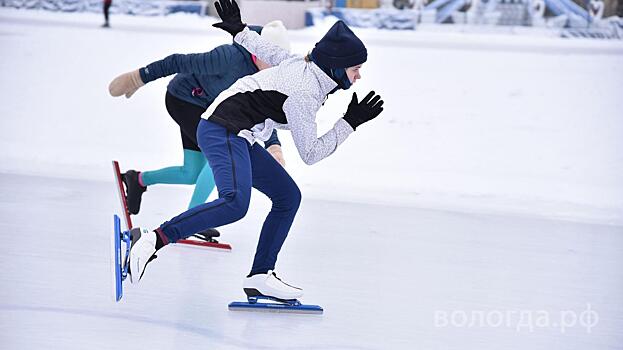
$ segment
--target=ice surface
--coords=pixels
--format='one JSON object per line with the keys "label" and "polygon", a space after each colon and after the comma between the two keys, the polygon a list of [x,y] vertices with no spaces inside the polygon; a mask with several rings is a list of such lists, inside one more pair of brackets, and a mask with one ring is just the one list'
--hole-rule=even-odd
{"label": "ice surface", "polygon": [[[358,130],[333,156],[309,168],[299,160],[288,133],[281,133],[289,171],[302,188],[304,200],[277,267],[284,279],[306,289],[303,301],[324,306],[324,316],[231,313],[226,304],[242,298],[241,280],[248,272],[262,221],[270,203],[255,191],[247,218],[223,228],[223,240],[234,245],[233,253],[223,253],[170,245],[149,268],[142,286],[127,289],[122,303],[110,300],[109,247],[113,213],[117,208],[109,161],[118,158],[123,168],[151,169],[181,161],[179,136],[163,105],[166,78],[148,85],[129,100],[109,98],[106,85],[115,76],[172,53],[203,52],[232,39],[211,27],[212,19],[184,16],[153,18],[111,16],[112,30],[100,29],[101,15],[22,11],[0,8],[0,102],[0,225],[4,244],[0,248],[0,347],[10,349],[154,348],[291,349],[623,349],[623,128],[623,47],[620,42],[568,40],[539,36],[434,31],[400,32],[365,30],[359,32],[368,45],[370,57],[354,90],[363,94],[372,88],[384,96],[387,108],[381,117]],[[151,228],[184,210],[191,195],[188,186],[159,186],[146,191],[142,211],[134,223]],[[468,326],[438,326],[438,313],[506,315],[501,325]],[[350,91],[332,95],[319,115],[320,130],[328,129],[350,101]],[[588,306],[598,314],[598,323],[589,329],[578,324],[561,330],[560,314],[571,309],[579,316]],[[304,54],[323,33],[323,27],[292,32],[294,51]],[[552,322],[532,330],[518,326],[520,312],[534,316],[546,311]]]}
{"label": "ice surface", "polygon": [[[0,174],[0,226],[4,243],[0,248],[0,338],[5,349],[48,349],[123,348],[192,349],[197,348],[242,349],[620,349],[623,342],[623,228],[518,217],[465,214],[381,205],[305,200],[277,264],[281,277],[307,291],[302,301],[321,305],[326,310],[322,316],[229,312],[227,306],[230,301],[243,300],[242,281],[250,266],[261,222],[269,207],[268,201],[255,191],[248,217],[222,229],[222,239],[234,245],[231,253],[171,245],[160,252],[138,287],[127,285],[121,303],[111,301],[108,241],[112,230],[112,209],[116,204],[113,183]],[[545,310],[551,314],[552,324],[529,331],[516,314],[501,326],[467,327],[436,327],[436,312],[522,312]],[[180,210],[189,194],[184,188],[162,187],[149,190],[137,224],[149,227]],[[578,323],[564,332],[552,325],[562,310],[574,310],[579,315],[588,305],[598,314],[598,322],[589,332]]]}

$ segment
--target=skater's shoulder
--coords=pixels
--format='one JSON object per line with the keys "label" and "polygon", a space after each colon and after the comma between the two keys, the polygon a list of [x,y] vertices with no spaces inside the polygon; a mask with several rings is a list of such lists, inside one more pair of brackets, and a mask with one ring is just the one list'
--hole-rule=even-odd
{"label": "skater's shoulder", "polygon": [[211,50],[211,52],[216,52],[228,55],[244,57],[245,56],[250,55],[246,49],[240,45],[236,43],[232,43],[230,44],[223,44],[218,46]]}

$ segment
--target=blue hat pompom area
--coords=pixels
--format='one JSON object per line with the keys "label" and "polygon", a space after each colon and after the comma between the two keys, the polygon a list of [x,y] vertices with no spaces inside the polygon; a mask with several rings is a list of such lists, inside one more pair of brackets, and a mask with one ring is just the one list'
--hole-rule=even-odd
{"label": "blue hat pompom area", "polygon": [[316,64],[325,69],[346,68],[358,65],[364,63],[367,59],[367,51],[365,45],[344,22],[340,20],[333,25],[321,40],[317,43],[312,51],[312,55]]}

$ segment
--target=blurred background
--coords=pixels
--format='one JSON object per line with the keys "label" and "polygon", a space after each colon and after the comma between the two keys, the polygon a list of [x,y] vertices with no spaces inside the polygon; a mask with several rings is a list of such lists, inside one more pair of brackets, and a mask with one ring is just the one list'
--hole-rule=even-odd
{"label": "blurred background", "polygon": [[[306,0],[302,1],[260,0],[240,0],[240,6],[248,22],[253,23],[266,23],[279,17],[291,30],[313,25],[327,16],[334,16],[356,27],[398,29],[411,29],[432,24],[465,24],[491,27],[502,26],[520,26],[524,27],[558,29],[562,36],[582,36],[606,38],[619,38],[621,29],[620,18],[623,14],[623,5],[617,0],[455,0]],[[200,16],[216,16],[213,1],[118,0],[112,2],[111,13],[116,13],[147,16],[169,15],[175,13],[194,13]],[[2,0],[0,6],[6,7],[69,12],[102,12],[102,2],[98,0]]]}

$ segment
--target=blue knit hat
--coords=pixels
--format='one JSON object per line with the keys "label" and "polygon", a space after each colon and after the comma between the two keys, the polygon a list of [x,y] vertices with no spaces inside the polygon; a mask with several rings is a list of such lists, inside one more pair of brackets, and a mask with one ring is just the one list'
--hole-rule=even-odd
{"label": "blue knit hat", "polygon": [[364,63],[367,59],[367,51],[363,43],[341,19],[335,23],[324,36],[315,46],[311,53],[314,59],[314,62],[322,68],[334,69],[337,68],[346,68],[358,65]]}

